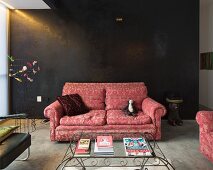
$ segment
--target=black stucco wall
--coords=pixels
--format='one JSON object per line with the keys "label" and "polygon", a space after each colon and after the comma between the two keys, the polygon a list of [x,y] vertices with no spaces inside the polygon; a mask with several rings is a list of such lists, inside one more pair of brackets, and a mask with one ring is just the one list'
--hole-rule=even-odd
{"label": "black stucco wall", "polygon": [[[42,117],[44,107],[55,100],[56,96],[61,94],[62,87],[65,81],[76,82],[145,82],[148,88],[150,96],[164,104],[164,95],[166,91],[178,91],[182,93],[184,100],[182,116],[185,119],[193,119],[198,109],[198,78],[199,32],[199,0],[189,0],[185,1],[175,0],[150,1],[144,0],[93,0],[95,1],[83,0],[78,1],[70,0],[62,0],[58,10],[23,10],[11,12],[11,39],[10,44],[11,54],[23,64],[28,60],[37,59],[40,64],[41,70],[33,83],[18,83],[12,79],[11,88],[13,94],[12,107],[12,111],[30,111],[34,117]],[[115,21],[116,16],[123,17],[124,21],[121,24]],[[43,103],[36,103],[36,96],[43,96]]]}

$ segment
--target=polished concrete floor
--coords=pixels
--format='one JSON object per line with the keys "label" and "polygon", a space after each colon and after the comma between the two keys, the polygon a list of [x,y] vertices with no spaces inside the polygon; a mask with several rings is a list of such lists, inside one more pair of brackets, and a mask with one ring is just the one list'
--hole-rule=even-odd
{"label": "polished concrete floor", "polygon": [[[166,156],[170,160],[177,170],[213,170],[213,163],[209,162],[198,150],[199,144],[199,129],[197,123],[193,120],[184,121],[184,125],[175,127],[168,125],[166,121],[162,121],[162,140],[158,142],[159,145]],[[44,124],[37,124],[37,131],[30,133],[32,134],[32,138],[31,155],[28,161],[15,161],[5,169],[10,170],[54,170],[60,162],[66,149],[68,144],[64,143],[50,142],[49,137],[49,123]],[[110,169],[115,169],[114,167]]]}

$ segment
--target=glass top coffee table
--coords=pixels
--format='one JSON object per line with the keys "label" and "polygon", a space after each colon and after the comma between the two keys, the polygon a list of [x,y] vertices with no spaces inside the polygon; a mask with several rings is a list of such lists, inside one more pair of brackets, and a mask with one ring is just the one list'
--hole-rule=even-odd
{"label": "glass top coffee table", "polygon": [[[133,167],[141,169],[147,169],[152,166],[163,166],[167,169],[175,169],[165,156],[157,143],[154,139],[152,134],[148,133],[130,133],[132,132],[124,133],[88,133],[80,132],[71,136],[69,145],[60,164],[58,165],[57,170],[61,169],[68,170],[68,167],[73,167],[84,170],[88,167],[98,168],[99,167]],[[152,152],[151,156],[126,156],[123,140],[124,136],[126,138],[144,138],[149,146],[149,147]],[[95,140],[97,136],[112,136],[113,140],[114,155],[95,155],[94,150]],[[75,150],[79,139],[90,139],[90,156],[75,155]]]}

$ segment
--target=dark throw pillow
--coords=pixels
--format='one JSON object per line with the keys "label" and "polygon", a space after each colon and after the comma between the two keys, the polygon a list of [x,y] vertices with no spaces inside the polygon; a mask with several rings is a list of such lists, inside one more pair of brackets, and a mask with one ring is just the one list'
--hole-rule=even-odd
{"label": "dark throw pillow", "polygon": [[86,113],[90,111],[89,110],[88,108],[84,103],[80,95],[76,94],[71,94],[69,95],[68,95],[57,97],[57,99],[62,106],[66,115],[71,116],[73,116]]}

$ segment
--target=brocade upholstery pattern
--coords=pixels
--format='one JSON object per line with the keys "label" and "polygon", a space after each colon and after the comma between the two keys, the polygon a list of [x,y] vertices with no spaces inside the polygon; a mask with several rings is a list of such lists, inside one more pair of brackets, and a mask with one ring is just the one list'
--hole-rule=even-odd
{"label": "brocade upholstery pattern", "polygon": [[162,117],[166,114],[166,110],[164,106],[159,103],[148,97],[147,98],[143,100],[142,104],[142,108],[143,112],[151,117],[153,123],[155,124],[156,128],[156,139],[161,139],[161,117]]}
{"label": "brocade upholstery pattern", "polygon": [[196,121],[197,121],[199,125],[200,135],[200,150],[203,155],[212,162],[213,162],[213,111],[199,111],[196,116]]}
{"label": "brocade upholstery pattern", "polygon": [[[56,129],[56,140],[59,141],[69,141],[70,137],[75,133],[79,133],[82,132],[94,134],[97,133],[105,133],[103,132],[110,133],[116,133],[121,134],[119,133],[124,133],[123,135],[118,135],[118,138],[116,139],[121,139],[125,137],[126,137],[125,133],[139,133],[147,132],[153,134],[155,134],[155,126],[152,124],[148,124],[146,125],[114,125],[96,126],[58,126]],[[128,138],[130,136],[129,134]]]}
{"label": "brocade upholstery pattern", "polygon": [[143,100],[142,105],[142,109],[144,113],[150,116],[153,122],[156,122],[156,116],[159,115],[161,117],[165,115],[166,114],[166,110],[164,106],[159,103],[148,97],[147,98]]}
{"label": "brocade upholstery pattern", "polygon": [[155,128],[153,124],[139,125],[127,125],[129,126],[123,125],[107,125],[107,124],[104,126],[71,126],[59,125],[56,129],[56,131],[62,131],[66,130],[67,131],[69,130],[74,131],[78,130],[82,131],[83,129],[83,131],[90,130],[102,130],[107,132],[109,130],[116,132],[126,132],[127,130],[129,131],[136,132],[134,131],[139,131],[144,129],[145,130],[151,130],[148,132],[150,132],[154,133],[155,131],[154,127]]}
{"label": "brocade upholstery pattern", "polygon": [[[119,136],[119,132],[127,133],[132,132],[148,132],[153,134],[155,139],[157,140],[161,139],[161,117],[165,115],[166,111],[164,107],[160,104],[148,97],[147,96],[147,88],[143,82],[136,83],[65,83],[63,90],[62,95],[73,94],[78,93],[82,98],[84,102],[91,110],[88,114],[92,114],[90,116],[86,116],[82,117],[81,115],[77,116],[65,117],[63,115],[63,109],[61,105],[57,101],[53,103],[45,108],[44,113],[45,117],[50,118],[50,137],[52,141],[70,141],[70,136],[77,132],[81,132],[82,131],[90,133],[109,132],[118,133],[118,137],[122,138],[123,136]],[[141,112],[140,116],[144,117],[140,119],[132,119],[125,120],[125,118],[117,118],[117,122],[120,121],[129,124],[118,125],[120,124],[109,125],[107,124],[108,116],[107,112],[111,112],[112,108],[119,108],[123,109],[122,104],[126,106],[128,101],[130,97],[136,101],[137,106]],[[122,98],[118,98],[113,101],[120,100],[116,105],[113,104],[111,96],[116,97],[120,96]],[[117,91],[123,92],[121,93],[123,94],[115,92]],[[102,110],[101,112],[97,112],[97,110]],[[108,89],[108,94],[106,94]],[[131,125],[129,123],[132,121]],[[108,96],[106,99],[106,95]],[[110,113],[113,115],[114,113]]]}
{"label": "brocade upholstery pattern", "polygon": [[75,116],[69,117],[71,116],[65,116],[60,119],[60,125],[71,126],[96,126],[105,125],[106,123],[106,111],[104,110],[91,110],[90,112],[83,114]]}
{"label": "brocade upholstery pattern", "polygon": [[132,87],[128,88],[111,88],[113,87],[106,88],[106,110],[121,110],[125,108],[128,104],[128,102],[131,98],[133,100],[135,105],[138,110],[141,110],[141,106],[143,99],[145,99],[147,96],[147,90],[145,86],[142,86],[139,88]]}
{"label": "brocade upholstery pattern", "polygon": [[61,118],[64,114],[63,112],[63,108],[59,102],[57,101],[55,101],[44,109],[44,116],[50,119],[50,137],[51,141],[54,141],[55,139],[55,128],[61,123],[59,123]]}
{"label": "brocade upholstery pattern", "polygon": [[110,110],[108,111],[107,112],[107,124],[110,125],[139,125],[150,124],[152,121],[150,117],[142,112],[138,112],[137,116],[133,117],[135,116],[131,116],[125,115],[125,113],[121,110]]}
{"label": "brocade upholstery pattern", "polygon": [[146,85],[142,82],[138,82],[122,83],[72,83],[66,82],[64,86],[62,91],[62,95],[66,95],[71,93],[73,90],[81,88],[79,89],[106,89],[107,87],[120,89],[121,88],[130,88],[128,87],[141,88],[139,87],[144,86]]}

